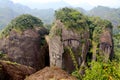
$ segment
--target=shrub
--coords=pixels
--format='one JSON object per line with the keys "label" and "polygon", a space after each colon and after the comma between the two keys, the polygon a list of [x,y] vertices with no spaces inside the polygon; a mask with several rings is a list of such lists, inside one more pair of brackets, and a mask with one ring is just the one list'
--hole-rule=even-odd
{"label": "shrub", "polygon": [[83,80],[119,80],[120,78],[120,63],[113,61],[111,62],[106,63],[102,62],[93,62],[91,63],[91,67],[86,69],[85,74],[83,78]]}
{"label": "shrub", "polygon": [[71,29],[78,31],[82,30],[81,29],[85,30],[84,29],[88,28],[86,17],[87,16],[85,16],[78,11],[71,8],[63,8],[61,9],[60,9],[55,12],[55,16],[57,20],[61,20],[61,22],[63,22],[66,28]]}

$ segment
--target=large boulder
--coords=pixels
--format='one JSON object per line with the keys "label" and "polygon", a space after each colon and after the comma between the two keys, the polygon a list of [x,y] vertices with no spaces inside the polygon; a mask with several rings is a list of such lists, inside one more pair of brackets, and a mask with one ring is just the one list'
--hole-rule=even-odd
{"label": "large boulder", "polygon": [[30,67],[29,67],[15,63],[13,63],[9,61],[0,61],[0,80],[23,80],[27,77],[25,76],[29,76],[31,74],[35,73],[36,70]]}
{"label": "large boulder", "polygon": [[[47,55],[48,56],[48,47],[44,37],[48,32],[43,26],[43,22],[38,18],[28,14],[25,14],[21,15],[12,20],[1,32],[0,30],[0,52],[4,54],[8,54],[7,55],[10,61],[16,62],[24,65],[30,66],[36,69],[40,69],[46,66],[44,65],[47,63],[49,63],[45,60],[45,56]],[[47,54],[45,54],[46,52]]]}
{"label": "large boulder", "polygon": [[44,67],[45,67],[45,58],[46,52],[48,55],[47,45],[45,41],[44,36],[47,32],[46,29],[42,28],[40,29],[28,29],[22,32],[21,33],[14,30],[13,30],[9,33],[8,37],[4,38],[1,40],[0,41],[0,50],[4,53],[8,55],[9,60],[15,62],[25,65],[30,66],[36,69],[40,69]]}
{"label": "large boulder", "polygon": [[71,76],[64,71],[59,68],[55,67],[47,67],[31,75],[24,80],[77,80],[75,77]]}

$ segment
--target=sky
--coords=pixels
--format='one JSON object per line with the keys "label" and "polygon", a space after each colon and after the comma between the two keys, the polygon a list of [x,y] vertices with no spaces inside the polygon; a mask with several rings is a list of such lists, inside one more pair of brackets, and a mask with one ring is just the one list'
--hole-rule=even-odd
{"label": "sky", "polygon": [[20,3],[28,6],[32,8],[38,8],[38,5],[52,3],[57,3],[61,2],[61,1],[66,3],[74,7],[81,7],[85,9],[86,7],[86,9],[90,9],[99,5],[104,6],[106,6],[112,8],[119,8],[120,6],[120,0],[11,0],[15,3]]}

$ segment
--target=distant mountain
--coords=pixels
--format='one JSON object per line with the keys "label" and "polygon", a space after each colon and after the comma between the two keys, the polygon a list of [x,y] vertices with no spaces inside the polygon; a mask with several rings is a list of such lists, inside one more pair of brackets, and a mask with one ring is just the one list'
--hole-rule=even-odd
{"label": "distant mountain", "polygon": [[31,14],[41,19],[42,19],[43,22],[48,24],[52,23],[52,22],[54,18],[54,12],[56,12],[52,9],[46,9],[42,10],[44,9],[40,10],[36,9],[32,9],[26,6],[20,4],[16,4],[9,0],[0,0],[0,29],[1,29],[8,24],[11,20],[17,16],[21,15],[22,14]]}
{"label": "distant mountain", "polygon": [[14,18],[19,14],[12,9],[7,7],[2,8],[4,7],[0,8],[0,29],[5,26]]}
{"label": "distant mountain", "polygon": [[116,26],[120,25],[120,8],[116,9],[115,8],[111,8],[100,6],[94,8],[88,12],[88,15],[93,16],[98,16],[104,19],[106,19],[112,22],[114,26]]}
{"label": "distant mountain", "polygon": [[84,14],[87,14],[87,11],[82,8],[79,7],[75,8],[75,9]]}
{"label": "distant mountain", "polygon": [[20,4],[14,4],[12,1],[8,0],[0,0],[0,29],[8,24],[12,19],[21,14],[25,13],[29,13],[29,12],[31,9],[26,6],[24,6]]}
{"label": "distant mountain", "polygon": [[51,8],[54,9],[58,9],[64,7],[73,7],[71,5],[67,3],[62,0],[57,2],[44,3],[40,4],[40,3],[34,5],[33,3],[33,6],[30,8],[36,8],[37,7],[39,9],[47,9]]}
{"label": "distant mountain", "polygon": [[23,13],[21,12],[27,12],[31,9],[29,7],[16,3],[18,4],[16,4],[9,0],[0,0],[0,8],[9,8],[19,13],[19,12]]}
{"label": "distant mountain", "polygon": [[32,11],[28,14],[32,14],[32,15],[37,17],[41,19],[42,19],[42,21],[46,24],[51,24],[53,22],[54,18],[54,16],[55,10],[51,9],[38,9],[40,10],[36,9],[35,9],[31,10]]}
{"label": "distant mountain", "polygon": [[[41,8],[44,6],[44,9],[36,9],[32,9],[26,6],[19,4],[13,3],[12,1],[8,0],[0,0],[0,29],[1,29],[8,24],[11,20],[17,16],[21,15],[22,14],[30,14],[39,18],[43,20],[42,21],[46,24],[50,24],[52,23],[54,19],[54,16],[55,10],[51,8],[55,7],[57,9],[61,7],[72,7],[72,6],[68,4],[63,1],[52,3],[41,4],[40,6],[40,4],[36,4],[37,7],[38,5],[38,8],[42,7]],[[83,9],[78,7],[76,8],[75,9],[83,13],[84,14],[91,16],[98,16],[104,19],[110,20],[113,24],[115,26],[116,26],[120,25],[120,8],[117,9],[111,8],[101,6],[97,6],[99,7],[96,7],[92,9],[89,11],[87,11]]]}

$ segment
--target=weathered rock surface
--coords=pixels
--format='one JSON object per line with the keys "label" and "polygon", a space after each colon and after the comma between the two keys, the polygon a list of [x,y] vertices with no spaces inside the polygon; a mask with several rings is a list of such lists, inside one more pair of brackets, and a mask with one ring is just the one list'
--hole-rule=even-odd
{"label": "weathered rock surface", "polygon": [[39,30],[31,29],[26,30],[21,33],[17,32],[14,30],[11,31],[8,37],[1,40],[0,41],[0,49],[2,52],[7,54],[10,60],[11,61],[19,63],[25,65],[30,66],[36,69],[40,69],[44,67],[45,67],[45,58],[46,54],[50,54],[48,52],[48,48],[46,43],[45,42],[44,35],[47,33],[45,29],[44,30],[43,28]]}
{"label": "weathered rock surface", "polygon": [[72,60],[72,56],[71,56],[69,51],[66,51],[66,50],[69,46],[72,50],[72,52],[75,58],[76,63],[77,61],[78,66],[82,66],[80,65],[84,66],[85,65],[86,57],[89,47],[89,32],[86,30],[84,31],[82,35],[74,30],[72,29],[66,29],[64,25],[59,20],[57,21],[56,21],[55,25],[52,29],[49,36],[49,40],[47,39],[49,41],[47,41],[49,44],[49,48],[50,62],[50,66],[56,66],[62,68],[63,68],[68,72],[72,72],[75,68],[75,66],[73,62],[75,60]]}
{"label": "weathered rock surface", "polygon": [[101,55],[105,56],[105,59],[108,60],[108,59],[113,57],[113,42],[111,30],[108,28],[106,29],[105,29],[101,35],[100,40],[100,45],[99,46]]}
{"label": "weathered rock surface", "polygon": [[31,75],[24,80],[77,80],[75,77],[71,76],[64,71],[59,68],[53,67],[48,67],[44,68],[44,69],[37,72]]}
{"label": "weathered rock surface", "polygon": [[25,76],[29,76],[29,75],[34,73],[35,72],[35,68],[34,70],[33,68],[22,65],[15,63],[14,63],[7,61],[0,61],[0,80],[23,80],[27,77]]}

